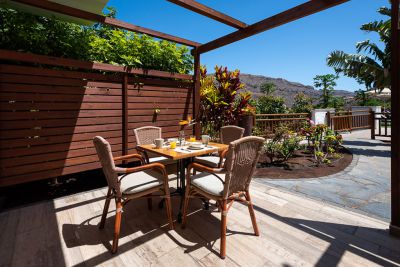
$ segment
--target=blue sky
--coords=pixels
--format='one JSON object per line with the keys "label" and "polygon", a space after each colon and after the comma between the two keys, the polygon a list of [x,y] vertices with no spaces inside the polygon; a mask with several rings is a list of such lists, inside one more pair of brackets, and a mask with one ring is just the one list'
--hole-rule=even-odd
{"label": "blue sky", "polygon": [[[355,43],[367,39],[378,41],[376,35],[363,33],[359,28],[362,24],[383,18],[375,11],[381,6],[388,6],[388,0],[352,0],[341,5],[287,24],[204,54],[201,59],[201,63],[206,65],[211,70],[216,65],[224,65],[231,69],[238,69],[243,73],[256,74],[285,79],[309,85],[313,85],[313,77],[320,74],[334,73],[332,69],[326,66],[325,60],[327,55],[334,50],[342,50],[349,53],[355,53]],[[234,31],[235,29],[175,5],[165,0],[128,1],[112,0],[108,4],[117,8],[119,19],[138,25],[203,43],[207,42]],[[288,1],[254,0],[197,0],[200,2],[249,24],[256,22],[304,2],[296,0]],[[339,77],[337,89],[353,91],[364,87],[351,78]]]}

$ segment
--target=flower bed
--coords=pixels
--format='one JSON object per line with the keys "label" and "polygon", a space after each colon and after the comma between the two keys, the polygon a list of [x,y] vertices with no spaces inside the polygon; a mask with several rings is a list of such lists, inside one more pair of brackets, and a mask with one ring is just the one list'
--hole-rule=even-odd
{"label": "flower bed", "polygon": [[352,154],[341,145],[343,140],[341,135],[332,131],[324,124],[313,125],[313,121],[307,121],[298,133],[292,131],[285,125],[281,125],[275,129],[275,136],[265,142],[264,149],[264,153],[260,158],[257,170],[254,176],[257,177],[280,178],[308,178],[325,176],[339,172],[348,166],[352,160]]}

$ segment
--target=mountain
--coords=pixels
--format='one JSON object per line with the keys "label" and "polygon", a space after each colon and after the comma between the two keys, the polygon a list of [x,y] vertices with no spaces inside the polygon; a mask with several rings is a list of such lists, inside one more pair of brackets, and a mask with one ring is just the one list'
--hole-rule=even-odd
{"label": "mountain", "polygon": [[[280,78],[273,78],[260,75],[255,75],[240,73],[240,80],[245,84],[245,88],[253,93],[253,97],[257,98],[262,95],[263,95],[260,91],[260,86],[264,83],[272,83],[276,85],[277,89],[273,95],[282,96],[285,100],[287,106],[291,107],[293,103],[295,95],[301,92],[313,98],[315,103],[317,103],[319,98],[322,94],[321,90],[317,90],[312,86],[308,85],[304,85],[300,83],[288,81],[284,79]],[[353,92],[342,90],[335,90],[334,93],[335,96],[351,97],[355,96]]]}

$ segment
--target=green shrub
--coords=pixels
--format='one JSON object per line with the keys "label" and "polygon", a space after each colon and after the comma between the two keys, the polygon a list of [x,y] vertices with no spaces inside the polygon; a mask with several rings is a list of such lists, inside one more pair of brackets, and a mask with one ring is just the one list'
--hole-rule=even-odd
{"label": "green shrub", "polygon": [[256,104],[256,109],[258,114],[278,114],[287,113],[288,111],[287,107],[283,98],[271,95],[265,95],[258,98]]}
{"label": "green shrub", "polygon": [[[132,67],[165,71],[176,73],[190,73],[193,68],[193,60],[188,47],[167,41],[160,41],[143,34],[137,34],[124,30],[105,25],[97,24],[90,27],[62,21],[52,18],[38,16],[10,9],[0,8],[0,48],[3,49],[27,52],[38,54],[99,62]],[[106,16],[116,17],[116,10],[109,7]]]}
{"label": "green shrub", "polygon": [[286,125],[281,125],[275,129],[275,135],[271,140],[267,140],[264,144],[264,151],[269,158],[271,163],[273,163],[277,161],[281,162],[285,162],[294,155],[295,151],[301,148],[300,142],[303,140],[303,137],[299,136],[288,128]]}
{"label": "green shrub", "polygon": [[292,108],[292,112],[295,113],[306,113],[311,114],[311,112],[313,109],[313,99],[302,92],[299,93],[294,96],[294,102]]}

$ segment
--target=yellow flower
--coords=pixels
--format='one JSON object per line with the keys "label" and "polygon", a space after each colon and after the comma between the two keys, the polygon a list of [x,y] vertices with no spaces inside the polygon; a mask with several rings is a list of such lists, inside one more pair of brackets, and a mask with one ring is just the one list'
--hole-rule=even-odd
{"label": "yellow flower", "polygon": [[186,120],[180,120],[179,125],[181,126],[189,124],[190,123]]}

